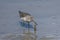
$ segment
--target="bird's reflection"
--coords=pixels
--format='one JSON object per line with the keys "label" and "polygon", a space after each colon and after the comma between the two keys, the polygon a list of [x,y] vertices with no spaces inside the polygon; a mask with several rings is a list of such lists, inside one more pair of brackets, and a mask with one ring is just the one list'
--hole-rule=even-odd
{"label": "bird's reflection", "polygon": [[22,27],[29,28],[33,28],[33,25],[29,24],[29,26],[27,22],[19,21],[20,26]]}
{"label": "bird's reflection", "polygon": [[[23,33],[24,35],[22,40],[36,40],[37,36],[36,37],[36,25],[34,25],[35,27],[33,27],[33,25],[28,23],[20,21],[19,22],[22,28],[23,27],[28,28],[27,33],[24,28],[23,30]],[[31,32],[30,29],[31,28],[35,29],[34,30],[34,32]]]}

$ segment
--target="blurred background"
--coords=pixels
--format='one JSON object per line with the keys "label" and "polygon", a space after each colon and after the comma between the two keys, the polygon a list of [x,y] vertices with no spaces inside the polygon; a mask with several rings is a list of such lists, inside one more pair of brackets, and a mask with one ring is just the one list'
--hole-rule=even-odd
{"label": "blurred background", "polygon": [[[39,38],[50,37],[54,37],[55,38],[60,36],[60,0],[0,0],[0,39],[2,39],[3,34],[5,37],[7,33],[8,35],[13,34],[22,34],[23,31],[21,31],[25,28],[23,26],[22,28],[19,22],[20,20],[18,11],[20,10],[24,12],[26,12],[30,14],[34,17],[34,19],[37,23],[38,24],[36,28],[37,30],[36,35],[37,33],[38,38],[37,36],[38,39],[37,40],[41,39]],[[31,31],[34,29],[30,30]],[[59,40],[58,38],[57,40]],[[26,31],[26,28],[25,29]]]}

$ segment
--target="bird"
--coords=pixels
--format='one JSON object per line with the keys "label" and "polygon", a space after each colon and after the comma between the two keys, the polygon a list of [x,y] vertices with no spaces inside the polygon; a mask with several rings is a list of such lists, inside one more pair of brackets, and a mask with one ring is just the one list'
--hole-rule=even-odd
{"label": "bird", "polygon": [[[33,26],[34,30],[34,34],[36,34],[36,27],[37,23],[35,22],[34,17],[30,14],[25,12],[19,11],[18,10],[20,18],[23,22],[27,22],[28,24],[28,34],[30,30],[29,27],[29,23],[32,22],[35,24]],[[24,29],[24,31],[25,31],[25,30]],[[23,31],[23,33],[24,33],[24,32]]]}
{"label": "bird", "polygon": [[19,10],[18,12],[19,12],[20,19],[25,22],[29,23],[32,22],[36,25],[38,24],[34,21],[34,17],[30,14],[25,12],[23,12]]}

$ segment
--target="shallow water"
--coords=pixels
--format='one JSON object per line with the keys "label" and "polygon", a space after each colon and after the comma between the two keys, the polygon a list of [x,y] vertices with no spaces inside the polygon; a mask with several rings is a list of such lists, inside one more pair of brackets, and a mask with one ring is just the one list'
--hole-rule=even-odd
{"label": "shallow water", "polygon": [[[29,35],[28,34],[16,34],[16,33],[13,33],[12,34],[10,33],[10,34],[5,34],[0,37],[0,40],[38,40],[37,37],[36,38],[34,38],[34,35],[32,34],[32,35],[29,34]],[[60,40],[60,36],[54,36],[55,37],[51,36],[51,37],[46,37],[47,36],[40,38],[39,40]],[[30,35],[30,36],[29,35]]]}
{"label": "shallow water", "polygon": [[[16,40],[21,40],[19,39],[20,36],[19,35],[21,35],[23,32],[24,28],[25,30],[27,32],[28,29],[27,28],[21,27],[20,23],[19,22],[20,21],[19,14],[18,14],[18,10],[24,11],[24,12],[27,12],[30,13],[31,15],[34,16],[36,22],[37,22],[37,24],[38,24],[36,28],[37,30],[36,30],[37,40],[40,40],[41,39],[41,40],[45,40],[46,39],[46,40],[59,40],[59,37],[60,37],[60,0],[30,0],[28,1],[28,0],[0,0],[0,38],[1,40],[5,40],[3,38],[6,38],[6,35],[8,37],[8,34],[9,36],[12,36],[7,39],[5,39],[8,40],[9,39],[9,40],[13,40],[11,38],[13,38],[15,40],[14,38],[14,36],[16,36],[17,35],[17,37],[15,37],[16,38]],[[35,32],[33,31],[34,29],[32,28],[32,29],[30,29],[31,32]],[[4,37],[1,37],[4,36]],[[52,36],[52,39],[51,39]],[[12,37],[13,36],[13,37]]]}

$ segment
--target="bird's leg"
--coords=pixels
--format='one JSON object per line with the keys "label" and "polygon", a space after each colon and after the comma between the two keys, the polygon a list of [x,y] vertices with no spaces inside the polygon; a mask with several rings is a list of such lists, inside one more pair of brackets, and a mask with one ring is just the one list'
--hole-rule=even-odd
{"label": "bird's leg", "polygon": [[36,40],[37,36],[36,35],[36,25],[37,25],[35,21],[34,27],[34,31],[35,39],[33,40]]}
{"label": "bird's leg", "polygon": [[34,33],[36,33],[36,25],[34,25]]}
{"label": "bird's leg", "polygon": [[34,25],[34,31],[35,39],[34,40],[38,39],[37,38],[36,33],[36,25]]}

